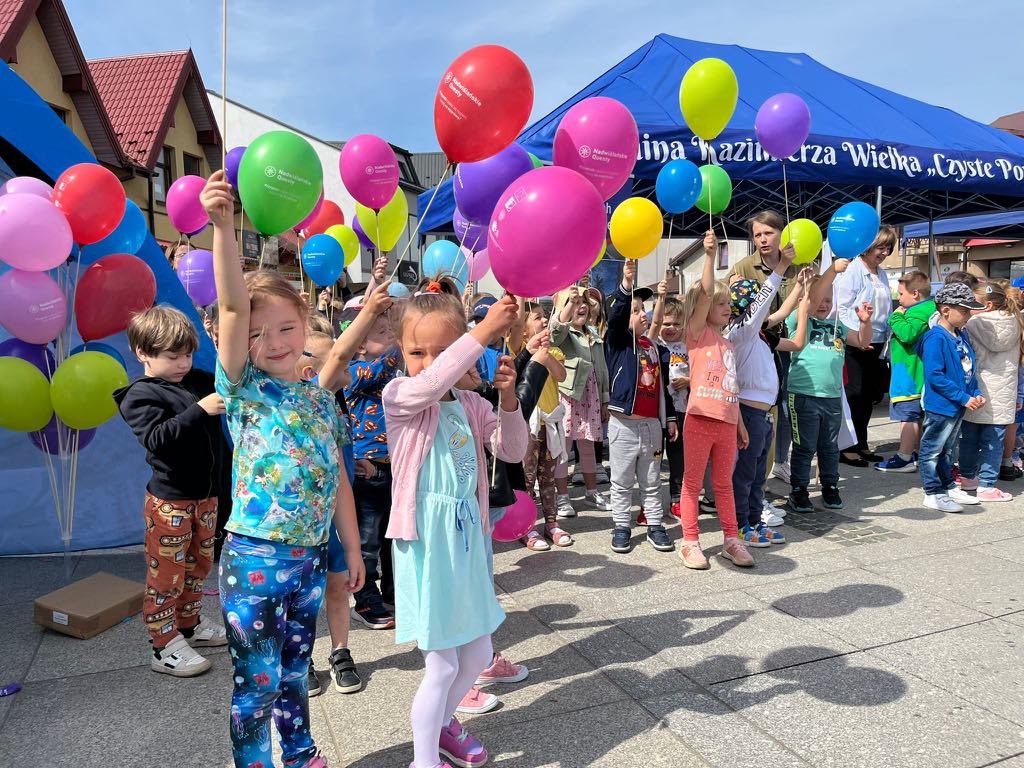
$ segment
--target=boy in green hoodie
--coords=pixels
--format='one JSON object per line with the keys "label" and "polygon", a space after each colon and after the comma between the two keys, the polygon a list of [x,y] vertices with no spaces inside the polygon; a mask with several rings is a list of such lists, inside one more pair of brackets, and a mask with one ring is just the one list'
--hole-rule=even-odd
{"label": "boy in green hoodie", "polygon": [[918,347],[920,340],[929,328],[929,320],[936,310],[935,302],[930,298],[931,284],[927,275],[919,271],[912,271],[899,278],[899,306],[888,320],[892,331],[891,345],[890,419],[901,422],[900,446],[897,454],[875,465],[878,471],[908,473],[916,471],[917,448],[920,441],[923,415],[921,401],[924,384],[924,368]]}

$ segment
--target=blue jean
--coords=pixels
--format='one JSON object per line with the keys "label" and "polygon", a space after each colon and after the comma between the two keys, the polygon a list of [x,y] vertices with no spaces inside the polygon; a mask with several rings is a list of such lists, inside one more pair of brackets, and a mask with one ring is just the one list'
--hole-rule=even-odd
{"label": "blue jean", "polygon": [[[391,547],[382,545],[390,517],[392,474],[390,463],[373,461],[376,472],[371,479],[356,475],[352,484],[360,537],[361,551],[366,573],[364,587],[353,595],[357,609],[383,601],[392,602],[394,592]],[[375,581],[380,563],[381,580],[379,588]]]}
{"label": "blue jean", "polygon": [[925,494],[930,495],[942,494],[955,487],[952,475],[953,456],[959,440],[960,430],[965,411],[961,409],[956,416],[946,416],[926,411],[919,451],[919,469]]}
{"label": "blue jean", "polygon": [[838,438],[842,416],[841,398],[828,398],[808,396],[790,393],[787,404],[790,410],[793,441],[791,472],[791,484],[793,488],[806,490],[809,482],[811,460],[816,453],[822,486],[837,486],[839,479],[839,459]]}
{"label": "blue jean", "polygon": [[749,436],[748,447],[739,451],[737,460],[733,473],[733,489],[736,507],[737,526],[741,529],[745,526],[757,527],[761,522],[768,451],[771,445],[773,430],[771,413],[740,403],[740,414]]}
{"label": "blue jean", "polygon": [[1003,442],[1007,429],[1007,425],[976,424],[965,420],[962,424],[959,457],[961,476],[965,478],[979,478],[979,485],[983,488],[994,488],[998,478],[1003,451]]}

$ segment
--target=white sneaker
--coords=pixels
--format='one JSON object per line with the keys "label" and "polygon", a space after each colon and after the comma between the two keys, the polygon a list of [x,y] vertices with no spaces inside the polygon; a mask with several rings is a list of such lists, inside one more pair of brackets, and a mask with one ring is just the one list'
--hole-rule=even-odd
{"label": "white sneaker", "polygon": [[556,497],[556,512],[557,518],[562,519],[577,517],[577,513],[568,495],[561,495]]}
{"label": "white sneaker", "polygon": [[609,475],[603,465],[599,464],[596,473],[596,482],[599,484],[608,484],[610,481]]}
{"label": "white sneaker", "polygon": [[228,642],[225,628],[208,620],[204,616],[196,626],[192,638],[187,638],[187,642],[193,647],[217,647],[227,645]]}
{"label": "white sneaker", "polygon": [[155,650],[151,657],[151,667],[153,671],[178,677],[194,677],[208,670],[212,663],[190,647],[183,636],[179,634],[174,637],[169,644],[160,651],[158,656]]}
{"label": "white sneaker", "polygon": [[763,513],[769,513],[779,517],[785,517],[787,513],[787,510],[776,506],[764,499],[762,507]]}
{"label": "white sneaker", "polygon": [[596,509],[603,511],[611,511],[611,505],[607,496],[600,491],[594,491],[585,493],[584,501]]}
{"label": "white sneaker", "polygon": [[954,513],[963,511],[963,507],[951,499],[948,495],[944,494],[928,495],[926,493],[922,506],[940,511]]}
{"label": "white sneaker", "polygon": [[954,488],[947,492],[948,498],[957,503],[963,505],[977,505],[982,502],[974,495],[959,488]]}
{"label": "white sneaker", "polygon": [[791,473],[790,464],[787,462],[776,462],[773,467],[772,473],[772,477],[778,479],[787,484],[790,484],[791,480]]}
{"label": "white sneaker", "polygon": [[762,513],[761,519],[764,524],[770,527],[778,527],[785,524],[785,519],[765,509]]}

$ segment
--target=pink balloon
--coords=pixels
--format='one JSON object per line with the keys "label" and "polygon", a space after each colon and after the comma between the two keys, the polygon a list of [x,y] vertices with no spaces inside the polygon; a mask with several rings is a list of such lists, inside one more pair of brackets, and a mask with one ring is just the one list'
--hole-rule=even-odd
{"label": "pink balloon", "polygon": [[53,190],[52,186],[41,180],[34,177],[22,176],[10,179],[0,187],[0,196],[7,194],[16,193],[33,194],[50,201]]}
{"label": "pink balloon", "polygon": [[0,324],[12,335],[26,342],[37,344],[45,344],[57,337],[65,327],[67,312],[67,301],[54,279],[44,272],[34,272],[15,269],[0,276]]}
{"label": "pink balloon", "polygon": [[499,284],[514,295],[528,297],[549,295],[573,283],[590,268],[605,239],[606,221],[604,202],[592,183],[575,171],[559,166],[549,166],[531,170],[513,182],[503,194],[490,221],[487,247],[492,271]]}
{"label": "pink balloon", "polygon": [[321,191],[320,197],[309,215],[293,228],[296,233],[300,232],[308,226],[315,220],[323,205],[324,199],[324,192]]}
{"label": "pink balloon", "polygon": [[13,193],[0,196],[0,259],[15,268],[30,271],[44,271],[64,263],[70,254],[72,246],[72,233],[67,217],[48,200],[31,193]]}
{"label": "pink balloon", "polygon": [[166,195],[166,205],[168,216],[172,224],[179,232],[190,233],[202,229],[209,221],[209,217],[206,211],[200,203],[199,197],[207,181],[199,176],[187,175],[180,178],[172,184]]}
{"label": "pink balloon", "polygon": [[607,97],[600,96],[584,99],[573,106],[561,119],[556,132],[553,147],[553,164],[575,170],[592,182],[604,200],[610,199],[623,185],[633,171],[639,148],[639,136],[636,122],[629,110],[620,102]]}
{"label": "pink balloon", "polygon": [[537,508],[531,497],[525,491],[515,490],[516,501],[506,509],[505,515],[493,527],[492,537],[498,541],[509,542],[518,540],[527,534],[533,527],[537,519]]}
{"label": "pink balloon", "polygon": [[[470,281],[477,281],[482,279],[487,274],[490,269],[490,261],[488,252],[486,247],[474,254],[470,254],[467,258],[469,265],[469,277]],[[462,250],[466,251],[465,246]]]}
{"label": "pink balloon", "polygon": [[345,142],[339,162],[340,173],[344,186],[356,201],[365,206],[378,211],[389,203],[397,190],[399,179],[398,163],[393,150],[387,142],[376,136],[362,133]]}

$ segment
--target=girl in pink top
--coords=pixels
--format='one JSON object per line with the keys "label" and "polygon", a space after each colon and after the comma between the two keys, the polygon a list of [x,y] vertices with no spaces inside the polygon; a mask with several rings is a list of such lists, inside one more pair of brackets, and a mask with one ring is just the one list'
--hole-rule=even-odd
{"label": "girl in pink top", "polygon": [[704,239],[705,259],[702,279],[688,290],[684,304],[683,318],[690,358],[690,393],[684,428],[684,475],[681,502],[683,540],[680,555],[686,568],[706,569],[710,566],[699,545],[698,497],[709,459],[712,463],[712,485],[715,491],[720,525],[725,537],[722,555],[738,566],[747,567],[753,565],[753,560],[738,536],[732,478],[737,449],[747,444],[747,434],[739,414],[739,387],[737,378],[734,347],[721,333],[731,319],[728,283],[714,280],[714,262],[718,242],[710,230]]}
{"label": "girl in pink top", "polygon": [[506,333],[518,314],[517,299],[507,296],[493,305],[484,320],[467,333],[465,316],[459,300],[446,294],[425,292],[410,298],[402,315],[398,341],[408,374],[390,381],[382,392],[394,478],[392,511],[387,536],[393,539],[396,621],[396,643],[416,642],[425,659],[425,675],[411,705],[415,768],[436,768],[443,753],[452,763],[471,768],[487,762],[487,751],[453,717],[456,708],[482,671],[492,663],[491,634],[505,618],[493,591],[484,537],[490,535],[485,440],[494,455],[506,462],[522,462],[530,435],[514,392],[516,374],[507,355],[500,358],[493,384],[500,393],[498,416],[476,392],[452,389],[484,352],[484,345]]}

